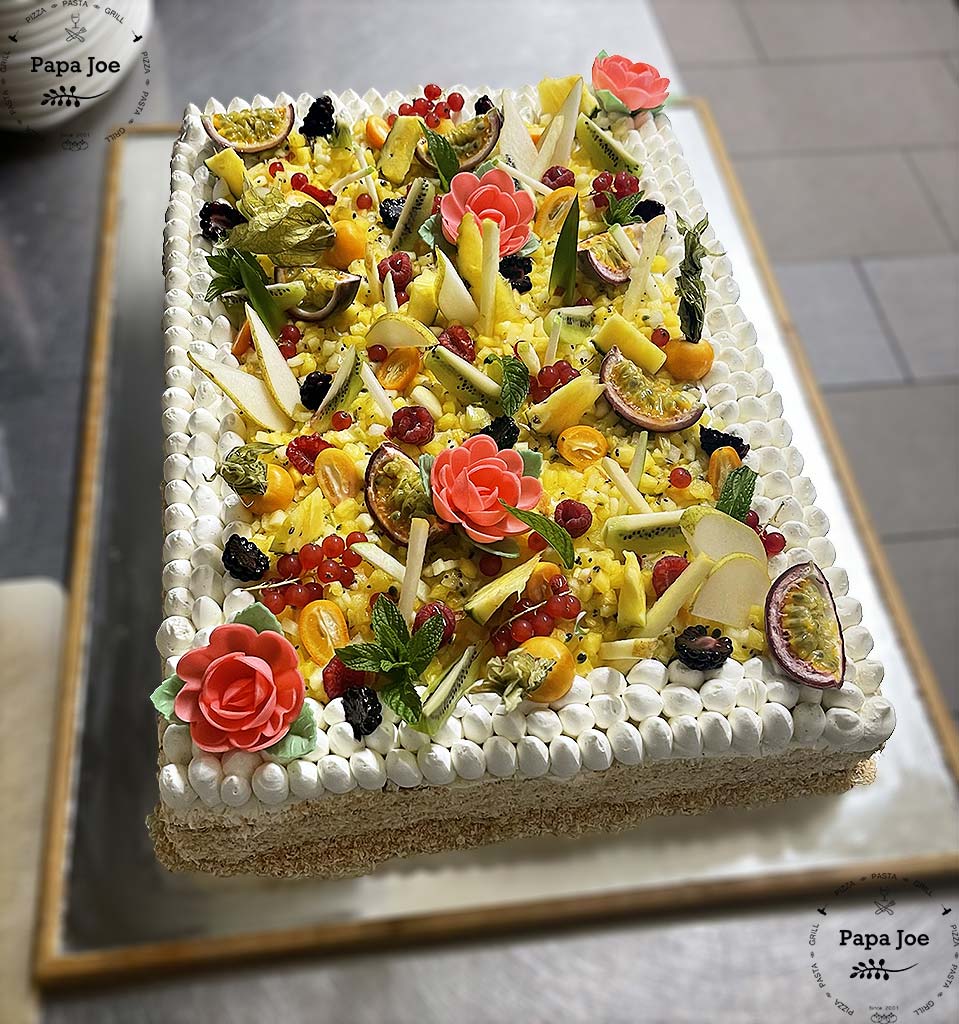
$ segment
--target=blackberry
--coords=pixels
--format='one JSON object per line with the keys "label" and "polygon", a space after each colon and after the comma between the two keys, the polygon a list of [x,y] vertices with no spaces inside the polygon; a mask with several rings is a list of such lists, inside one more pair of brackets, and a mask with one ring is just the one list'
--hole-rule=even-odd
{"label": "blackberry", "polygon": [[721,634],[720,630],[714,629],[710,634],[704,625],[694,625],[685,629],[675,640],[676,657],[689,668],[701,670],[719,669],[731,655],[733,651],[733,642]]}
{"label": "blackberry", "polygon": [[511,282],[513,289],[519,293],[523,294],[530,291],[532,287],[531,277],[525,276]]}
{"label": "blackberry", "polygon": [[700,426],[700,445],[707,454],[711,454],[718,449],[724,447],[732,447],[740,458],[744,460],[751,447],[744,440],[736,435],[704,426]]}
{"label": "blackberry", "polygon": [[477,116],[482,115],[486,113],[493,108],[494,105],[492,101],[488,96],[484,94],[475,101],[474,106],[474,110]]}
{"label": "blackberry", "polygon": [[346,721],[352,726],[354,735],[357,740],[372,733],[382,722],[382,707],[377,694],[373,689],[367,686],[357,686],[348,689],[342,694],[343,708]]}
{"label": "blackberry", "polygon": [[332,99],[327,96],[320,96],[312,104],[302,124],[301,132],[306,138],[311,139],[321,136],[327,138],[331,137],[335,131],[334,107]]}
{"label": "blackberry", "polygon": [[648,222],[658,216],[665,214],[665,206],[660,202],[650,199],[642,199],[632,207],[634,215],[644,222]]}
{"label": "blackberry", "polygon": [[513,448],[519,437],[519,427],[513,419],[507,416],[498,416],[486,427],[477,433],[492,437],[496,443],[499,450],[509,449]]}
{"label": "blackberry", "polygon": [[514,283],[514,288],[516,281],[528,276],[531,272],[533,267],[533,263],[531,258],[518,255],[509,255],[500,260],[499,267],[500,274],[508,280]]}
{"label": "blackberry", "polygon": [[232,534],[228,540],[223,552],[222,560],[225,570],[236,579],[245,582],[253,582],[262,579],[270,567],[269,557],[264,553],[252,542],[237,534]]}
{"label": "blackberry", "polygon": [[302,405],[309,410],[316,411],[329,391],[333,379],[331,374],[315,371],[307,375],[300,384],[300,400]]}
{"label": "blackberry", "polygon": [[380,215],[384,226],[390,230],[395,229],[405,204],[404,198],[388,198],[380,201]]}
{"label": "blackberry", "polygon": [[199,218],[202,235],[211,242],[221,242],[233,227],[245,222],[245,218],[231,205],[224,201],[217,200],[204,203],[200,211]]}

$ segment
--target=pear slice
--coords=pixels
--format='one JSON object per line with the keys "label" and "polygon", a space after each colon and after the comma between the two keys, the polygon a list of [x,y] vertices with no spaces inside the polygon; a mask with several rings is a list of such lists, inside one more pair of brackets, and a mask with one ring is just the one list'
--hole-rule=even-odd
{"label": "pear slice", "polygon": [[546,135],[553,134],[554,139],[544,138],[540,151],[540,159],[537,165],[537,177],[541,177],[544,171],[553,164],[569,165],[577,120],[583,95],[584,84],[581,76],[577,78],[554,119],[560,124],[554,134],[549,132],[549,126]]}
{"label": "pear slice", "polygon": [[292,426],[290,419],[277,407],[268,388],[262,380],[236,367],[229,366],[207,357],[188,353],[189,360],[227,395],[242,412],[264,429],[272,431],[289,431]]}
{"label": "pear slice", "polygon": [[[351,546],[363,559],[392,577],[402,585],[406,575],[406,566],[375,543],[369,542],[361,542]],[[424,582],[420,581],[416,584],[415,594],[421,602],[427,601],[429,597],[429,590]]]}
{"label": "pear slice", "polygon": [[479,310],[473,298],[449,257],[438,247],[436,251],[437,263],[437,306],[448,321],[460,323],[467,326],[473,325],[479,318]]}
{"label": "pear slice", "polygon": [[699,505],[687,508],[683,513],[680,522],[680,527],[694,553],[706,553],[717,562],[730,554],[741,553],[750,555],[762,563],[766,562],[766,554],[761,540],[754,530],[742,522],[710,506]]}
{"label": "pear slice", "polygon": [[532,175],[538,158],[538,153],[523,119],[510,92],[504,91],[502,95],[503,120],[498,141],[500,157],[507,163],[527,175]]}
{"label": "pear slice", "polygon": [[[699,591],[692,606],[693,615],[736,628],[744,628],[748,625],[751,607],[764,605],[770,582],[766,564],[748,554],[734,553],[726,556],[717,562]],[[681,581],[689,569],[679,577]],[[709,557],[701,555],[696,558]]]}
{"label": "pear slice", "polygon": [[367,348],[379,343],[388,349],[409,347],[424,348],[436,345],[436,338],[430,330],[417,320],[402,313],[386,313],[374,322],[367,333]]}
{"label": "pear slice", "polygon": [[714,564],[712,560],[704,553],[696,556],[683,572],[666,590],[658,599],[647,614],[645,625],[640,632],[643,637],[658,637],[670,627],[681,609],[691,600],[697,589],[709,574]]}
{"label": "pear slice", "polygon": [[624,556],[625,564],[625,574],[617,608],[617,623],[622,628],[643,627],[646,621],[646,596],[641,567],[637,555],[631,551],[627,551]]}
{"label": "pear slice", "polygon": [[264,381],[275,403],[287,416],[292,417],[301,397],[297,380],[287,361],[280,351],[269,330],[251,306],[247,304],[245,308],[246,317],[250,325],[253,343],[264,375]]}
{"label": "pear slice", "polygon": [[407,552],[407,558],[398,603],[399,610],[410,629],[413,623],[415,598],[421,579],[423,564],[431,527],[426,519],[414,517],[411,522]]}
{"label": "pear slice", "polygon": [[626,473],[615,460],[607,456],[601,460],[602,468],[611,482],[617,487],[633,513],[651,513],[652,509],[637,487],[628,477]]}
{"label": "pear slice", "polygon": [[647,289],[652,263],[657,253],[665,233],[666,223],[665,214],[654,218],[644,225],[637,262],[631,264],[630,281],[624,301],[624,314],[627,319],[633,319],[637,316]]}

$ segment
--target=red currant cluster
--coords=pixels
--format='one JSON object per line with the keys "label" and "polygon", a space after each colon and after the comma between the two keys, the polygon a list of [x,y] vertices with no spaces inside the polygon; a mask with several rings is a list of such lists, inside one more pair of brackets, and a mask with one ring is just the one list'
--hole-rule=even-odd
{"label": "red currant cluster", "polygon": [[437,338],[438,343],[456,355],[471,363],[475,361],[476,355],[475,341],[465,326],[454,324],[443,331]]}
{"label": "red currant cluster", "polygon": [[[399,106],[398,115],[405,116],[421,116],[430,129],[437,129],[441,120],[450,118],[452,114],[461,111],[464,105],[464,97],[458,92],[450,92],[444,101],[440,99],[443,91],[439,85],[432,83],[425,85],[424,95]],[[391,112],[386,119],[391,128],[395,121],[397,114]]]}
{"label": "red currant cluster", "polygon": [[529,396],[533,403],[541,402],[557,389],[567,384],[580,375],[569,362],[563,360],[543,367],[531,382]]}
{"label": "red currant cluster", "polygon": [[[298,552],[281,555],[277,560],[275,579],[269,582],[290,581],[282,585],[269,585],[260,591],[259,600],[275,615],[287,607],[300,608],[324,596],[324,584],[338,582],[347,588],[355,583],[355,570],[362,562],[361,556],[350,548],[355,544],[367,540],[363,532],[352,532],[344,539],[337,535],[330,535],[321,542],[304,544]],[[306,579],[310,574],[315,578]]]}
{"label": "red currant cluster", "polygon": [[575,176],[572,170],[562,165],[553,165],[546,170],[542,176],[541,180],[543,184],[553,190],[563,187],[575,187]]}
{"label": "red currant cluster", "polygon": [[495,653],[501,657],[533,637],[550,635],[559,620],[574,620],[582,610],[581,602],[576,596],[570,593],[568,580],[563,575],[556,575],[549,582],[552,593],[548,599],[537,603],[521,597],[512,607],[510,620],[492,632],[491,640]]}
{"label": "red currant cluster", "polygon": [[435,433],[435,424],[432,416],[426,408],[417,405],[401,407],[393,413],[391,426],[386,430],[386,437],[410,445],[421,446],[431,441]]}
{"label": "red currant cluster", "polygon": [[592,198],[596,209],[605,209],[609,204],[609,197],[607,193],[612,192],[617,199],[622,199],[639,191],[639,179],[634,175],[625,171],[618,172],[614,175],[607,171],[603,171],[593,179],[592,185],[593,193]]}
{"label": "red currant cluster", "polygon": [[[295,172],[290,179],[290,185],[293,190],[300,191],[314,199],[322,205],[331,206],[335,204],[337,197],[332,191],[319,188],[309,183],[308,175],[301,172]],[[271,165],[271,175],[273,165]]]}
{"label": "red currant cluster", "polygon": [[397,302],[400,306],[409,300],[407,289],[413,278],[413,271],[411,258],[407,252],[399,251],[379,261],[377,268],[380,281],[384,281],[388,273],[392,278]]}
{"label": "red currant cluster", "polygon": [[278,348],[283,357],[288,360],[293,358],[297,353],[297,346],[302,337],[302,333],[294,324],[288,323],[281,329],[278,342]]}
{"label": "red currant cluster", "polygon": [[754,510],[749,510],[743,521],[759,535],[768,557],[772,557],[779,554],[786,548],[786,537],[778,531],[761,526],[758,514]]}

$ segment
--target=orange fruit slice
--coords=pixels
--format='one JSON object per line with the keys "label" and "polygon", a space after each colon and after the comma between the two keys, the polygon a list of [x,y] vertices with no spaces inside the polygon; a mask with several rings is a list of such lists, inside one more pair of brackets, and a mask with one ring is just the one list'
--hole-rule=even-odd
{"label": "orange fruit slice", "polygon": [[715,497],[719,497],[726,479],[731,472],[742,465],[739,455],[732,447],[722,447],[713,451],[710,457],[707,472],[707,479],[713,490]]}
{"label": "orange fruit slice", "polygon": [[299,641],[311,660],[320,667],[324,666],[332,659],[335,649],[349,643],[349,633],[343,613],[336,604],[328,600],[319,600],[308,603],[302,610],[298,619]]}
{"label": "orange fruit slice", "polygon": [[576,188],[572,186],[566,186],[553,190],[549,195],[545,197],[540,207],[535,220],[533,230],[540,238],[545,239],[551,237],[558,232],[564,221],[569,210],[577,199],[578,195]]}
{"label": "orange fruit slice", "polygon": [[360,493],[361,483],[359,473],[353,460],[340,449],[332,447],[323,450],[317,456],[315,464],[315,475],[318,487],[333,507],[350,498],[355,497]]}
{"label": "orange fruit slice", "polygon": [[608,453],[608,442],[600,432],[591,427],[579,425],[567,428],[560,434],[557,444],[557,449],[560,455],[575,468],[581,470],[601,460]]}

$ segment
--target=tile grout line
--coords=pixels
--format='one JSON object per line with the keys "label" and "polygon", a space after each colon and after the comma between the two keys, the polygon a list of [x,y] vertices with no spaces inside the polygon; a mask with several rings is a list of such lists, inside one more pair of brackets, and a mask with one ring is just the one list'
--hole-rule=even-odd
{"label": "tile grout line", "polygon": [[883,544],[892,543],[905,543],[919,541],[927,541],[959,539],[959,527],[945,527],[926,530],[881,533],[880,538]]}
{"label": "tile grout line", "polygon": [[905,353],[879,300],[873,285],[864,268],[861,257],[853,257],[851,263],[863,288],[873,307],[875,313],[898,364],[905,383],[913,383],[915,378]]}
{"label": "tile grout line", "polygon": [[877,390],[899,388],[920,388],[932,386],[954,386],[959,384],[959,375],[941,375],[934,377],[915,378],[908,380],[897,380],[825,383],[820,382],[820,389],[825,393],[831,395],[846,392],[852,392],[856,393]]}
{"label": "tile grout line", "polygon": [[948,220],[941,210],[936,196],[928,185],[918,168],[909,149],[905,149],[901,153],[921,193],[928,204],[932,213],[940,223],[944,232],[954,245],[959,247],[959,237],[954,235]]}

